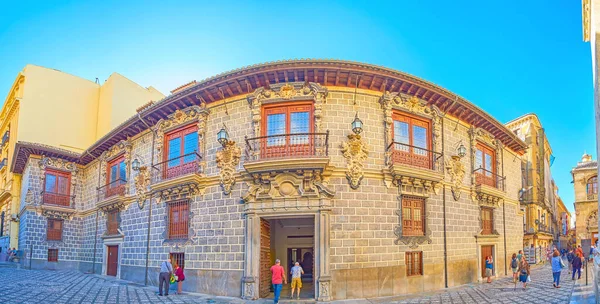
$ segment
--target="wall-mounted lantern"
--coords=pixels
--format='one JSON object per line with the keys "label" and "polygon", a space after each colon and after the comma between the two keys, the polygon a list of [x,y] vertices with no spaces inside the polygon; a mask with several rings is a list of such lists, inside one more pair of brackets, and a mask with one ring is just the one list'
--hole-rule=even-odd
{"label": "wall-mounted lantern", "polygon": [[219,143],[223,146],[224,146],[228,143],[229,139],[229,135],[226,129],[225,125],[223,125],[223,126],[217,134],[217,139]]}
{"label": "wall-mounted lantern", "polygon": [[363,131],[363,123],[358,117],[358,113],[356,113],[354,121],[351,123],[352,129],[353,132],[358,135]]}
{"label": "wall-mounted lantern", "polygon": [[139,171],[140,167],[140,162],[137,158],[132,161],[132,170],[137,171]]}

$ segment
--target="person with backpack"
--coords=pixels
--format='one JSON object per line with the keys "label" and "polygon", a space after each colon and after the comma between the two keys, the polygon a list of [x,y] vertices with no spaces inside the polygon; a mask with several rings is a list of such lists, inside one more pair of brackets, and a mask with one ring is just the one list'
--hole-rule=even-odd
{"label": "person with backpack", "polygon": [[567,254],[567,258],[569,265],[568,273],[571,274],[572,265],[575,253],[574,255],[574,253],[572,249],[569,249],[568,253]]}
{"label": "person with backpack", "polygon": [[514,253],[513,252],[511,263],[511,267],[513,275],[513,282],[516,283],[518,275],[518,259],[516,254]]}

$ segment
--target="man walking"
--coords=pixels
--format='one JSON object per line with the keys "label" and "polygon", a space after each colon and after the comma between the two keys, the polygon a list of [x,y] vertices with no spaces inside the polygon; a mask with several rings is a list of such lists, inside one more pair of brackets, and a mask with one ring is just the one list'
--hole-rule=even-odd
{"label": "man walking", "polygon": [[163,296],[163,282],[166,289],[165,290],[165,296],[168,296],[170,279],[171,275],[173,272],[173,268],[171,262],[169,258],[166,259],[166,260],[161,263],[159,277],[159,296]]}
{"label": "man walking", "polygon": [[299,263],[300,262],[295,262],[295,266],[293,267],[292,268],[290,273],[291,275],[291,297],[293,300],[294,291],[296,287],[297,289],[297,299],[300,299],[300,290],[302,287],[301,275],[305,273],[304,272],[302,268]]}
{"label": "man walking", "polygon": [[568,273],[570,274],[571,273],[572,265],[574,259],[574,255],[575,255],[572,249],[569,249],[569,252],[567,254],[567,258],[569,265]]}
{"label": "man walking", "polygon": [[276,259],[275,263],[276,264],[272,266],[270,270],[272,274],[272,282],[274,290],[274,303],[277,304],[279,301],[281,291],[282,287],[282,281],[284,283],[283,284],[287,284],[287,280],[285,274],[284,268],[280,265],[281,261],[278,259]]}

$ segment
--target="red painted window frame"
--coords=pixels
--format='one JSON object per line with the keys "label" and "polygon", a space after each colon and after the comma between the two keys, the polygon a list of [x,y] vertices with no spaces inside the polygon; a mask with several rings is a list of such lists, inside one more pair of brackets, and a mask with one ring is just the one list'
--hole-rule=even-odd
{"label": "red painted window frame", "polygon": [[[189,234],[189,217],[190,203],[188,199],[181,199],[173,201],[167,203],[168,213],[168,239],[187,239]],[[178,217],[176,222],[174,219],[174,212],[177,211]]]}
{"label": "red painted window frame", "polygon": [[[408,196],[404,195],[402,198],[402,236],[423,236],[425,232],[426,227],[425,212],[425,198],[413,196]],[[413,219],[415,210],[419,210],[421,215],[420,218],[420,222]],[[410,219],[405,218],[406,213],[410,213]]]}
{"label": "red painted window frame", "polygon": [[[493,208],[485,207],[481,207],[481,212],[480,210],[481,216],[482,226],[482,230],[481,234],[486,235],[490,235],[493,233],[494,223],[494,210]],[[488,220],[485,219],[485,214],[487,213],[488,214],[490,219]]]}
{"label": "red painted window frame", "polygon": [[50,262],[58,262],[58,249],[48,248],[47,255],[47,261]]}
{"label": "red painted window frame", "polygon": [[[127,179],[127,176],[120,176],[120,163],[125,161],[125,157],[124,154],[111,160],[107,163],[106,182],[106,192],[105,197],[110,197],[114,195],[124,195],[125,187]],[[111,168],[116,165],[117,167],[117,176],[114,183],[111,183]],[[126,175],[127,173],[127,167],[126,169]]]}
{"label": "red painted window frame", "polygon": [[[181,175],[180,172],[185,172],[189,171],[189,168],[183,168],[189,166],[197,166],[196,162],[183,163],[184,159],[183,156],[186,155],[184,149],[185,145],[184,136],[195,132],[197,135],[198,128],[197,124],[192,123],[180,127],[164,134],[164,140],[163,144],[164,150],[162,158],[163,158],[162,172],[163,178],[169,178],[179,176]],[[176,138],[181,138],[180,155],[173,158],[180,157],[180,164],[176,166],[169,167],[169,161],[172,158],[169,158],[170,150],[169,141]],[[198,151],[199,147],[196,147],[196,154]],[[198,137],[198,145],[200,139]]]}
{"label": "red painted window frame", "polygon": [[312,155],[314,148],[314,140],[313,136],[308,136],[308,144],[294,144],[290,143],[290,136],[286,136],[291,134],[291,113],[308,112],[309,114],[309,129],[308,133],[314,133],[314,106],[313,102],[300,101],[288,102],[266,105],[262,105],[261,116],[261,136],[267,136],[267,119],[269,115],[278,114],[286,114],[285,139],[285,144],[277,146],[268,146],[268,138],[263,139],[260,143],[261,158]]}
{"label": "red painted window frame", "polygon": [[414,146],[413,126],[417,126],[426,128],[427,140],[427,145],[426,149],[429,150],[426,155],[422,155],[416,154],[414,148],[410,147],[408,152],[396,149],[395,144],[392,148],[392,162],[401,164],[406,162],[402,161],[402,154],[407,154],[406,157],[413,158],[423,158],[422,162],[414,164],[407,164],[428,169],[433,169],[433,155],[430,151],[432,146],[432,124],[430,119],[425,118],[399,111],[393,109],[392,114],[392,120],[393,120],[391,128],[392,132],[392,141],[394,141],[395,133],[394,121],[403,122],[408,124],[409,132],[409,141],[408,145]]}
{"label": "red painted window frame", "polygon": [[118,219],[119,211],[116,209],[110,210],[112,211],[107,212],[107,234],[109,235],[113,235],[118,234]]}
{"label": "red painted window frame", "polygon": [[[492,172],[491,176],[486,175],[487,171],[482,172],[481,171],[475,171],[476,179],[477,184],[482,184],[490,186],[496,188],[498,187],[497,183],[496,155],[496,151],[490,147],[482,143],[478,142],[476,145],[476,152],[481,150],[482,154],[482,168]],[[486,154],[491,156],[492,160],[492,168],[487,168],[485,165],[485,156]],[[476,170],[481,168],[477,167],[473,169]]]}
{"label": "red painted window frame", "polygon": [[[61,241],[64,227],[64,220],[58,219],[53,219],[49,218],[47,221],[47,240],[50,241]],[[60,228],[55,228],[55,223],[60,223]]]}
{"label": "red painted window frame", "polygon": [[410,252],[406,252],[405,255],[405,262],[406,266],[407,276],[419,276],[423,275],[423,252],[421,251],[414,251]]}

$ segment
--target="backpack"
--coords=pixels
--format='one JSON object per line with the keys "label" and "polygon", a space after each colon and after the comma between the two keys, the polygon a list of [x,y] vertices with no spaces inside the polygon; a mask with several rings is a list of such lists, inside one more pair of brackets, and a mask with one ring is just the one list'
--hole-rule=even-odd
{"label": "backpack", "polygon": [[511,265],[512,268],[517,268],[518,266],[518,264],[516,258],[512,260]]}

